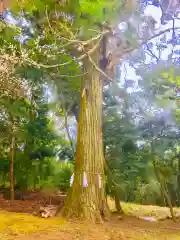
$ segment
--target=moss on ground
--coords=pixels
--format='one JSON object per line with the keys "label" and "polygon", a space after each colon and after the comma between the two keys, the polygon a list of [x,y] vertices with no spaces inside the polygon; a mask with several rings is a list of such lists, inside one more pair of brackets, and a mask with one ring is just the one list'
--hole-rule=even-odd
{"label": "moss on ground", "polygon": [[47,231],[51,230],[56,229],[61,225],[65,224],[65,222],[63,219],[57,218],[45,219],[38,217],[33,216],[26,214],[14,213],[10,212],[0,211],[0,232],[6,231],[10,231],[19,234],[17,233],[22,233],[29,234],[34,233],[40,231]]}

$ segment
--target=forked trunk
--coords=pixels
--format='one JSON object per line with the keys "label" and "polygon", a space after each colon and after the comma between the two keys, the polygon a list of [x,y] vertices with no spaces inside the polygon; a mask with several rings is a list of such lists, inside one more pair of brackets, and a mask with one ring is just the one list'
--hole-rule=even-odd
{"label": "forked trunk", "polygon": [[[81,91],[80,109],[78,127],[78,131],[76,151],[76,159],[74,177],[73,185],[68,195],[63,212],[64,217],[74,217],[87,220],[94,222],[98,221],[102,222],[102,216],[106,217],[108,213],[104,190],[104,160],[102,136],[102,105],[103,83],[100,78],[99,73],[92,64],[86,59],[84,65],[85,69],[88,73],[83,80],[83,85]],[[93,56],[91,56],[94,62],[99,66],[99,55],[97,51]]]}

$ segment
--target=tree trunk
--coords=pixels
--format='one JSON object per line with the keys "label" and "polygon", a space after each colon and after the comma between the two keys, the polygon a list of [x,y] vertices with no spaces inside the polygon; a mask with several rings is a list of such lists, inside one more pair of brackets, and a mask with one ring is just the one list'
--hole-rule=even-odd
{"label": "tree trunk", "polygon": [[74,148],[73,141],[70,134],[68,123],[68,114],[66,109],[64,107],[64,115],[65,127],[68,138],[71,148],[73,155],[73,161],[74,159],[75,153]]}
{"label": "tree trunk", "polygon": [[14,162],[15,146],[15,139],[13,135],[11,139],[10,154],[10,200],[14,200],[14,194],[15,196],[14,191]]}
{"label": "tree trunk", "polygon": [[[85,69],[88,73],[83,81],[81,92],[80,107],[76,152],[75,170],[73,183],[67,198],[65,206],[63,210],[63,215],[66,217],[74,217],[92,221],[90,222],[102,221],[102,216],[107,216],[108,210],[105,197],[104,170],[104,160],[102,136],[102,105],[103,83],[100,79],[99,73],[92,64],[87,59],[84,63]],[[91,57],[96,64],[99,65],[99,54],[98,51]]]}
{"label": "tree trunk", "polygon": [[173,208],[171,198],[169,194],[166,182],[164,181],[163,183],[164,193],[168,204],[171,216],[173,221],[175,222],[176,221],[176,217],[175,217]]}
{"label": "tree trunk", "polygon": [[167,185],[165,181],[166,180],[162,180],[157,169],[155,161],[153,161],[154,169],[158,182],[159,181],[161,189],[161,191],[166,201],[169,208],[172,219],[174,222],[176,219],[174,213],[171,199],[168,192]]}
{"label": "tree trunk", "polygon": [[177,202],[178,208],[180,205],[180,156],[178,156],[178,168],[177,183],[177,195],[178,197]]}
{"label": "tree trunk", "polygon": [[116,209],[118,213],[123,214],[124,214],[123,210],[121,206],[118,192],[116,191],[114,198],[115,202]]}
{"label": "tree trunk", "polygon": [[165,208],[167,206],[166,201],[166,196],[165,196],[163,188],[161,182],[160,177],[158,171],[156,167],[156,164],[154,160],[153,163],[155,175],[160,185],[160,188],[161,194],[164,204]]}

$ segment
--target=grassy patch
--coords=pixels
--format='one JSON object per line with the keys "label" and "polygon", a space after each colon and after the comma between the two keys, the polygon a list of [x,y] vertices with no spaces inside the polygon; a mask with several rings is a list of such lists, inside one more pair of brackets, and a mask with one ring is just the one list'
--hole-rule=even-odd
{"label": "grassy patch", "polygon": [[[158,218],[162,218],[168,216],[170,216],[170,213],[169,208],[165,207],[162,207],[150,205],[142,205],[131,203],[129,203],[121,202],[121,205],[126,215],[131,216],[141,217],[148,216],[153,216]],[[113,200],[109,199],[108,198],[108,203],[111,210],[114,211],[115,211],[115,204]],[[174,212],[180,214],[180,208],[174,208]]]}

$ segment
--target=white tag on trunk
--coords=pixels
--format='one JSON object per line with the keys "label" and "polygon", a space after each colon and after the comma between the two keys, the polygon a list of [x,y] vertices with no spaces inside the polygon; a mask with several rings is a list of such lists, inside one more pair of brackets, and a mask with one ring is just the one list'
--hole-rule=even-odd
{"label": "white tag on trunk", "polygon": [[70,179],[70,186],[72,186],[74,179],[74,173],[73,173]]}
{"label": "white tag on trunk", "polygon": [[[88,187],[88,185],[87,176],[85,172],[83,172],[83,187]],[[74,179],[74,173],[73,173],[70,179],[70,186],[72,186]]]}
{"label": "white tag on trunk", "polygon": [[88,187],[88,185],[87,176],[85,172],[83,172],[83,187]]}

